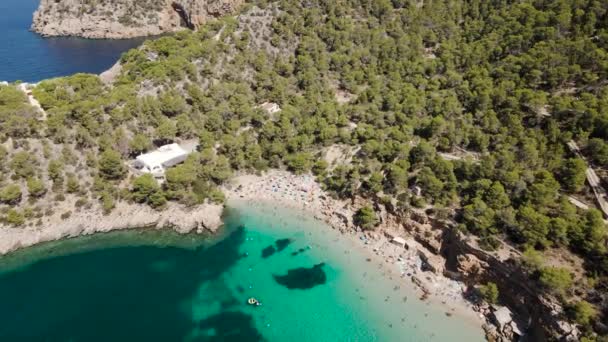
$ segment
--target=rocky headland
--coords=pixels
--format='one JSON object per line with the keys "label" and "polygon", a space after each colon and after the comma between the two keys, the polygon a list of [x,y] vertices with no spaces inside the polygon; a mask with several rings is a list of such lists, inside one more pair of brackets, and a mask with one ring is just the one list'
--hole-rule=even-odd
{"label": "rocky headland", "polygon": [[[112,212],[108,214],[103,212],[100,208],[86,208],[73,212],[69,215],[61,214],[59,210],[54,214],[41,220],[39,224],[27,227],[17,228],[0,225],[0,255],[44,242],[55,241],[61,239],[125,229],[142,228],[158,229],[169,228],[183,234],[195,231],[199,233],[206,232],[215,232],[222,224],[221,216],[223,211],[223,206],[215,204],[205,204],[193,207],[186,207],[182,205],[172,203],[162,210],[155,210],[148,206],[135,203],[119,202]],[[71,206],[76,199],[69,198],[59,206]]]}
{"label": "rocky headland", "polygon": [[123,39],[144,36],[158,35],[188,28],[195,29],[210,19],[234,13],[244,0],[113,0],[107,1],[85,0],[41,0],[38,8],[33,17],[32,30],[44,36],[74,36],[97,39],[109,38],[114,39]]}

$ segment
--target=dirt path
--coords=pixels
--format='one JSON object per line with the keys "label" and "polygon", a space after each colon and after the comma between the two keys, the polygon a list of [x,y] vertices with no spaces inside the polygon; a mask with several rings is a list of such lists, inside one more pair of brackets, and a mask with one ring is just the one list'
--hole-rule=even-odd
{"label": "dirt path", "polygon": [[19,90],[23,91],[26,95],[28,99],[29,104],[37,109],[41,114],[42,115],[41,119],[42,121],[46,121],[47,117],[47,113],[46,112],[41,106],[38,100],[36,100],[32,93],[31,89],[33,89],[38,84],[21,83],[18,87]]}
{"label": "dirt path", "polygon": [[608,217],[608,200],[607,202],[608,195],[606,191],[602,185],[601,186],[601,181],[594,170],[589,166],[589,163],[585,157],[581,154],[578,145],[572,140],[567,144],[571,151],[586,162],[587,166],[586,175],[587,181],[591,187],[595,196],[597,203],[602,211],[605,217]]}

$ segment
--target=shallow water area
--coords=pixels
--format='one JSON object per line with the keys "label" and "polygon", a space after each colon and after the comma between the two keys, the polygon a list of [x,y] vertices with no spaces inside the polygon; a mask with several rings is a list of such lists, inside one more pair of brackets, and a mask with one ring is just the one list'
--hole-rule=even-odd
{"label": "shallow water area", "polygon": [[[236,205],[228,208],[225,219],[226,224],[220,235],[206,238],[193,235],[182,236],[166,231],[125,231],[91,236],[41,245],[0,258],[0,340],[140,341],[284,341],[482,341],[481,330],[455,316],[447,317],[442,309],[420,302],[413,291],[404,286],[398,289],[378,264],[369,262],[339,233],[297,211],[265,205]],[[258,299],[262,306],[248,305],[248,298]]]}
{"label": "shallow water area", "polygon": [[[278,298],[273,307],[281,307],[280,311],[293,313],[293,321],[287,322],[283,318],[281,328],[269,332],[276,332],[275,340],[280,340],[284,331],[291,331],[292,336],[303,336],[303,341],[315,340],[315,336],[324,336],[324,340],[393,341],[484,341],[482,331],[476,323],[456,315],[448,317],[446,307],[419,300],[420,292],[414,290],[408,280],[400,278],[397,265],[392,268],[376,259],[371,259],[347,237],[332,229],[304,212],[263,202],[256,203],[231,202],[232,209],[239,214],[231,216],[255,228],[255,235],[261,237],[248,240],[245,246],[265,245],[268,236],[288,238],[293,241],[287,251],[292,259],[285,256],[264,267],[278,270],[311,267],[322,263],[327,279],[325,283],[308,290],[281,288],[272,291],[271,298]],[[306,321],[306,317],[314,317],[315,322]],[[285,303],[281,298],[291,298]]]}

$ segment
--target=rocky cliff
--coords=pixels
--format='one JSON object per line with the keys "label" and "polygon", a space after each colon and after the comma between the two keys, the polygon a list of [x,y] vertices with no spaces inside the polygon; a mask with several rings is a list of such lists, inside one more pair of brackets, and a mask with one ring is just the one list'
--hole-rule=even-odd
{"label": "rocky cliff", "polygon": [[[435,273],[441,273],[448,277],[462,282],[469,287],[469,294],[473,294],[476,285],[493,282],[499,287],[500,303],[506,307],[475,305],[474,308],[484,315],[489,322],[484,327],[489,341],[517,341],[521,336],[523,341],[578,341],[580,336],[579,326],[568,322],[563,306],[555,298],[543,293],[530,278],[517,260],[519,256],[512,253],[500,257],[480,249],[474,241],[457,230],[452,222],[442,220],[421,211],[414,209],[408,214],[396,212],[394,207],[387,206],[388,213],[396,219],[415,239],[419,243],[429,251],[420,255],[421,260],[425,263],[425,267]],[[497,310],[510,313],[506,321],[499,321],[495,318]]]}
{"label": "rocky cliff", "polygon": [[[564,309],[557,299],[543,293],[531,282],[529,277],[518,262],[514,259],[500,260],[495,256],[472,245],[469,240],[461,233],[446,225],[443,233],[442,240],[441,254],[446,258],[446,275],[464,282],[469,285],[483,284],[491,281],[498,285],[501,297],[501,302],[509,307],[515,315],[526,335],[525,341],[579,341],[580,332],[577,326],[568,322]],[[517,336],[513,332],[497,331],[494,327],[486,330],[490,340],[501,341],[517,340]],[[498,323],[497,328],[502,328]]]}
{"label": "rocky cliff", "polygon": [[235,12],[245,0],[41,0],[38,8],[33,17],[32,30],[44,36],[76,36],[88,38],[131,38],[141,36],[156,35],[186,28],[194,29],[210,19]]}

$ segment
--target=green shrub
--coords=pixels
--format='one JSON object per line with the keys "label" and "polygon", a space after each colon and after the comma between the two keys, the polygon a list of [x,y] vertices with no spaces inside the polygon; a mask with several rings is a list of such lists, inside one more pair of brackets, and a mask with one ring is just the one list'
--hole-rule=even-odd
{"label": "green shrub", "polygon": [[524,252],[522,256],[522,261],[524,265],[525,266],[529,269],[533,271],[539,270],[542,267],[543,263],[543,257],[542,253],[534,249],[529,247]]}
{"label": "green shrub", "polygon": [[49,178],[54,181],[62,177],[63,173],[64,166],[62,162],[58,160],[51,160],[48,165],[47,170]]}
{"label": "green shrub", "polygon": [[66,191],[69,193],[77,193],[80,189],[80,185],[77,178],[73,175],[69,175],[71,176],[68,176],[66,187]]}
{"label": "green shrub", "polygon": [[492,236],[484,236],[480,238],[479,242],[479,246],[483,249],[487,251],[493,251],[497,250],[500,246],[501,242],[494,237]]}
{"label": "green shrub", "polygon": [[226,199],[224,194],[221,190],[217,189],[211,189],[208,194],[208,197],[211,202],[218,204],[222,204],[224,203]]}
{"label": "green shrub", "polygon": [[14,209],[9,209],[7,212],[5,219],[8,224],[14,226],[20,226],[24,224],[25,223],[25,219],[24,215],[20,212]]}
{"label": "green shrub", "polygon": [[45,185],[40,179],[36,178],[30,178],[27,180],[27,184],[28,192],[31,197],[38,198],[42,197],[47,191]]}
{"label": "green shrub", "polygon": [[126,173],[126,169],[121,157],[119,153],[113,150],[106,150],[101,154],[98,167],[99,167],[100,176],[105,179],[110,180],[115,180],[122,179]]}
{"label": "green shrub", "polygon": [[156,208],[160,208],[164,207],[167,201],[162,191],[158,191],[150,195],[148,202],[151,207]]}
{"label": "green shrub", "polygon": [[569,288],[572,284],[573,279],[569,271],[563,268],[555,267],[547,267],[540,269],[539,274],[540,272],[539,280],[542,285],[549,290],[556,293],[563,294],[565,290]]}
{"label": "green shrub", "polygon": [[416,208],[424,208],[427,204],[425,199],[421,196],[412,196],[410,202],[411,205]]}
{"label": "green shrub", "polygon": [[149,203],[151,196],[155,194],[161,190],[155,178],[150,174],[144,174],[134,179],[132,182],[131,196],[133,200],[139,203]]}
{"label": "green shrub", "polygon": [[574,306],[569,307],[568,312],[570,318],[574,320],[581,325],[586,326],[590,324],[591,320],[595,318],[597,314],[597,311],[593,305],[586,301],[582,300],[573,305]]}
{"label": "green shrub", "polygon": [[114,208],[115,204],[114,200],[112,196],[109,192],[105,191],[104,190],[101,194],[100,198],[102,205],[102,210],[105,215],[109,214]]}
{"label": "green shrub", "polygon": [[374,229],[378,222],[378,219],[374,210],[370,206],[365,206],[360,209],[355,213],[354,218],[354,223],[362,228],[366,230]]}
{"label": "green shrub", "polygon": [[301,174],[309,171],[312,165],[311,158],[310,154],[306,153],[296,153],[296,154],[288,156],[286,160],[289,170],[297,174]]}
{"label": "green shrub", "polygon": [[36,172],[35,163],[36,165],[36,160],[31,153],[22,151],[16,153],[13,157],[10,164],[11,168],[16,175],[21,178],[28,178],[34,176]]}
{"label": "green shrub", "polygon": [[148,137],[142,134],[136,134],[133,138],[129,143],[129,147],[131,151],[132,154],[140,154],[144,152],[145,152],[152,147],[152,143]]}
{"label": "green shrub", "polygon": [[499,291],[498,288],[496,284],[492,282],[489,282],[485,285],[480,286],[479,291],[481,295],[488,303],[493,304],[497,303],[499,295]]}
{"label": "green shrub", "polygon": [[321,159],[314,163],[314,164],[312,168],[312,172],[316,175],[320,175],[324,173],[328,167],[329,166],[327,162],[325,160]]}
{"label": "green shrub", "polygon": [[75,205],[76,208],[80,208],[88,204],[88,202],[87,200],[83,198],[80,198],[76,200]]}
{"label": "green shrub", "polygon": [[18,204],[21,200],[22,194],[20,186],[16,184],[12,184],[6,186],[0,190],[0,202],[7,204],[14,205]]}

